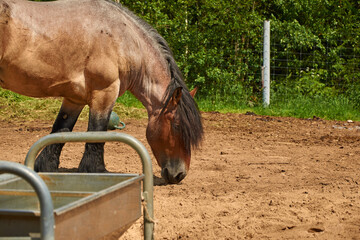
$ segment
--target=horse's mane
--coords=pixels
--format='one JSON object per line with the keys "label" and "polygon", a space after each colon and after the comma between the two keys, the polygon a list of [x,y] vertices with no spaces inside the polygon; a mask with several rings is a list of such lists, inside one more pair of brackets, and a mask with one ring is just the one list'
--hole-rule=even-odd
{"label": "horse's mane", "polygon": [[171,82],[168,87],[164,98],[165,102],[163,110],[175,91],[179,86],[183,87],[181,99],[178,104],[176,113],[175,117],[179,121],[173,124],[173,129],[181,133],[186,150],[190,153],[191,147],[197,148],[199,145],[203,137],[203,129],[202,122],[199,110],[197,105],[193,98],[190,94],[185,85],[183,81],[178,81],[175,77]]}
{"label": "horse's mane", "polygon": [[198,147],[203,137],[203,128],[200,113],[197,105],[192,96],[190,95],[189,90],[184,82],[182,74],[176,63],[172,52],[165,39],[149,24],[141,18],[137,16],[127,8],[120,4],[109,0],[107,1],[117,5],[123,11],[135,21],[148,35],[158,47],[168,64],[171,77],[171,81],[166,90],[163,101],[164,103],[163,110],[175,91],[178,87],[182,87],[182,94],[181,99],[177,108],[176,115],[177,120],[180,122],[172,127],[182,134],[183,142],[190,154],[191,147]]}

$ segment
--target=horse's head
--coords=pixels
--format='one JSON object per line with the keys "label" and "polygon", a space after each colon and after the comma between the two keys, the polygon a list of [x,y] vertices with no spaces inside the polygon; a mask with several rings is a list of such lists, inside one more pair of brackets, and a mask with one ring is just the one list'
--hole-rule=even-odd
{"label": "horse's head", "polygon": [[[149,118],[149,122],[146,133],[147,139],[151,147],[153,153],[159,165],[162,169],[161,174],[167,183],[179,183],[186,176],[190,166],[191,150],[191,146],[196,146],[201,139],[202,135],[202,129],[200,116],[197,109],[192,111],[183,101],[191,100],[194,103],[193,97],[196,92],[196,89],[190,92],[186,92],[180,87],[174,90],[172,94],[169,94],[168,98],[162,110]],[[192,130],[192,124],[196,124],[201,126],[196,126]]]}

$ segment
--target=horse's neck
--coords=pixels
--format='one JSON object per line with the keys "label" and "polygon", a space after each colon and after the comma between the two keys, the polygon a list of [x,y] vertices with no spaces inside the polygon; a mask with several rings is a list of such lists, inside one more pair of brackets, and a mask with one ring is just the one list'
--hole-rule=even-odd
{"label": "horse's neck", "polygon": [[139,101],[141,101],[144,106],[147,110],[149,116],[154,114],[162,108],[163,104],[164,97],[168,84],[169,86],[170,78],[167,72],[158,70],[162,68],[153,68],[150,70],[144,72],[148,72],[141,79],[137,79],[132,85],[130,90]]}

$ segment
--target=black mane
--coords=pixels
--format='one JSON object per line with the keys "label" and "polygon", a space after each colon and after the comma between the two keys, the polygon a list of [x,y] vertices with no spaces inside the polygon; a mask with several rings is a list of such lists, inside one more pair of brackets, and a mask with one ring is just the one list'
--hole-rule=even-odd
{"label": "black mane", "polygon": [[173,129],[177,131],[182,135],[182,139],[187,151],[190,153],[192,147],[197,148],[202,140],[204,134],[203,129],[201,116],[196,103],[192,96],[190,94],[183,80],[179,81],[175,78],[173,78],[166,91],[164,99],[165,104],[164,105],[163,110],[175,91],[178,87],[182,87],[182,95],[178,105],[175,117],[177,121],[173,123]]}
{"label": "black mane", "polygon": [[[154,28],[142,19],[120,4],[117,4],[122,10],[141,26],[158,47],[168,64],[171,77],[171,81],[167,88],[163,101],[164,103],[163,109],[165,108],[175,89],[182,86],[182,96],[176,111],[177,124],[173,127],[182,135],[183,142],[188,152],[190,153],[192,147],[198,147],[204,135],[201,116],[197,105],[192,96],[190,95],[189,90],[184,82],[182,74],[175,61],[173,54],[166,41]],[[108,0],[110,2],[115,3]]]}

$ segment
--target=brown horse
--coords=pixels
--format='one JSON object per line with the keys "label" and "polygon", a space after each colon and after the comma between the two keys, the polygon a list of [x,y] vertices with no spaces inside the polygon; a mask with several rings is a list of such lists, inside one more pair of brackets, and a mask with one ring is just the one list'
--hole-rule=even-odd
{"label": "brown horse", "polygon": [[[178,183],[186,176],[190,165],[191,149],[198,146],[203,136],[203,130],[200,113],[193,98],[194,92],[190,92],[183,81],[181,73],[165,40],[154,29],[123,6],[107,0],[62,0],[50,2],[35,2],[24,0],[0,0],[0,86],[18,93],[33,97],[63,97],[63,102],[51,132],[71,131],[84,106],[88,105],[90,109],[88,131],[106,131],[111,111],[117,98],[128,90],[142,102],[148,113],[147,139],[162,171],[163,178],[170,183]],[[79,172],[106,172],[104,160],[104,143],[86,143],[84,154],[79,166]],[[64,144],[55,144],[45,148],[37,158],[35,165],[36,171],[57,171],[59,163],[59,157]]]}

